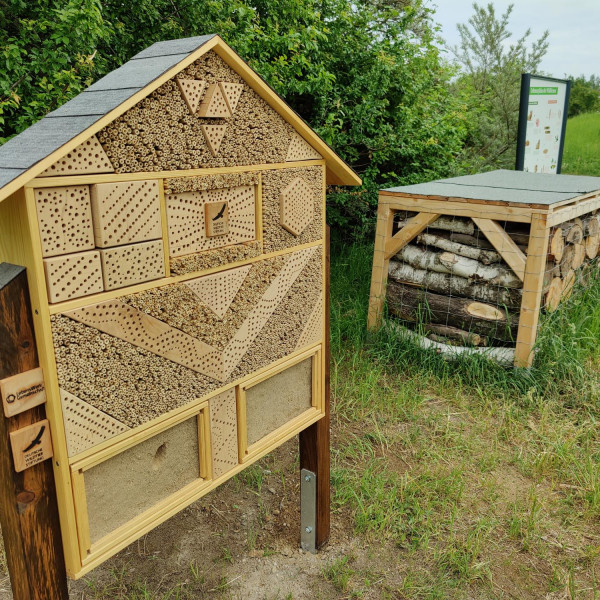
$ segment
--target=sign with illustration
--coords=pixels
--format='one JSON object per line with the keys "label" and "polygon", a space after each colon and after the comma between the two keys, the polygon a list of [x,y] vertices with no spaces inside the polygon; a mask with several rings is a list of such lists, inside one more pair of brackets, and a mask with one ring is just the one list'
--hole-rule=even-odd
{"label": "sign with illustration", "polygon": [[540,173],[560,174],[568,108],[571,81],[531,75],[532,74],[522,74],[517,147],[516,170]]}

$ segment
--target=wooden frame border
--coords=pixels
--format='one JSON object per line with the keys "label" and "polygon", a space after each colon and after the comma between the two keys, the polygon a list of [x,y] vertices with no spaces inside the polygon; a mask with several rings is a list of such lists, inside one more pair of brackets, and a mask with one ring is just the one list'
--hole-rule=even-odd
{"label": "wooden frame border", "polygon": [[[315,349],[310,349],[266,372],[249,379],[238,387],[237,400],[238,432],[238,450],[240,463],[244,464],[258,456],[267,449],[275,446],[299,432],[304,427],[321,418],[324,414],[323,400],[324,396],[322,369],[323,360],[322,355],[322,346],[320,345]],[[312,390],[311,407],[296,417],[249,446],[247,442],[247,419],[246,390],[270,378],[307,359],[312,357]]]}

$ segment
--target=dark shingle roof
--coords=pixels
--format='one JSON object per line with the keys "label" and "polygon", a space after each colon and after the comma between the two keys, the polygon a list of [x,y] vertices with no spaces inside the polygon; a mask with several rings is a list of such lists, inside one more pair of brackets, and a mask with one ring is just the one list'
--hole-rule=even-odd
{"label": "dark shingle roof", "polygon": [[111,72],[93,84],[77,96],[1,146],[0,147],[0,189],[8,184],[41,160],[48,156],[92,125],[98,120],[173,67],[215,36],[212,35],[158,42],[140,52],[119,68]]}

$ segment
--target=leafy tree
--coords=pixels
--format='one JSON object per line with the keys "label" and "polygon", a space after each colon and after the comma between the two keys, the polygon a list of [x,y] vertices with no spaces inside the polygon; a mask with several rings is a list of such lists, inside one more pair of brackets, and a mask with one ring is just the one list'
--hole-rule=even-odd
{"label": "leafy tree", "polygon": [[460,75],[455,84],[456,93],[468,102],[471,119],[466,149],[470,161],[476,169],[496,167],[514,168],[516,146],[521,73],[526,72],[536,72],[548,48],[548,30],[537,40],[530,42],[531,33],[529,29],[514,44],[505,43],[513,36],[509,29],[509,22],[514,4],[510,5],[502,15],[498,16],[492,3],[483,6],[473,3],[474,14],[467,23],[457,25],[461,43],[451,48],[460,70]]}
{"label": "leafy tree", "polygon": [[574,78],[570,78],[573,80],[571,88],[569,104],[568,116],[572,117],[583,113],[600,111],[600,78],[592,74],[588,80],[584,75]]}
{"label": "leafy tree", "polygon": [[419,0],[228,0],[128,0],[0,0],[0,25],[3,35],[0,44],[0,141],[14,135],[147,46],[159,40],[217,32],[294,107],[325,140],[364,177],[365,185],[360,191],[336,190],[330,197],[330,220],[346,229],[367,225],[376,205],[376,190],[379,186],[415,182],[452,174],[467,131],[464,105],[449,94],[447,83],[451,72],[445,67],[435,44],[430,10]]}

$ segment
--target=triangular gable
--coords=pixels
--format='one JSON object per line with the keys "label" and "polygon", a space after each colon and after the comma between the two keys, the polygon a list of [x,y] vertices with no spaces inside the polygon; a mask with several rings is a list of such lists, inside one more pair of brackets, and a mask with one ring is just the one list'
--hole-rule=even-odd
{"label": "triangular gable", "polygon": [[[278,95],[218,36],[159,42],[141,52],[127,63],[95,83],[74,99],[21,134],[8,142],[9,147],[0,149],[0,181],[7,182],[0,190],[0,202],[66,155],[172,78],[212,49],[221,58],[276,112],[326,161],[327,183],[339,185],[361,185],[361,179]],[[106,113],[95,115],[89,115],[77,108],[81,97],[93,93],[98,98],[97,107],[105,106]],[[36,163],[30,166],[15,163],[11,157],[13,148],[21,146],[25,139]],[[57,147],[42,157],[40,147],[35,153],[35,133],[40,132],[48,145],[55,147],[46,139],[53,136],[56,127]],[[153,72],[150,76],[140,68],[141,61],[145,62],[152,61]],[[181,54],[166,49],[182,48]],[[190,52],[189,46],[195,43],[200,45]],[[11,170],[18,174],[12,179]],[[147,79],[157,73],[148,84]],[[59,143],[72,135],[67,142]]]}

